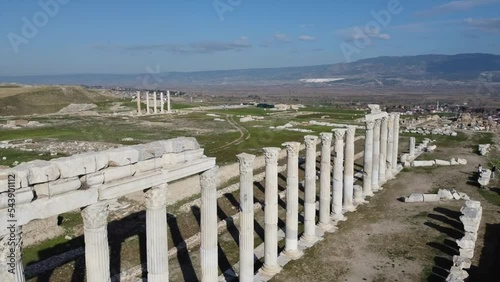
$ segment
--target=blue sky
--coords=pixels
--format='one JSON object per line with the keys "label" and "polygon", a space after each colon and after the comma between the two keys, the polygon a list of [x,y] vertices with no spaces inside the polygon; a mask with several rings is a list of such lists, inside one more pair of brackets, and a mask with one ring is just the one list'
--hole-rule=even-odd
{"label": "blue sky", "polygon": [[500,54],[500,0],[460,0],[454,1],[426,0],[369,0],[145,0],[0,0],[0,75],[62,74],[77,73],[147,73],[147,67],[165,72],[313,65],[347,62],[368,57],[412,55],[435,53],[448,54],[475,52]]}

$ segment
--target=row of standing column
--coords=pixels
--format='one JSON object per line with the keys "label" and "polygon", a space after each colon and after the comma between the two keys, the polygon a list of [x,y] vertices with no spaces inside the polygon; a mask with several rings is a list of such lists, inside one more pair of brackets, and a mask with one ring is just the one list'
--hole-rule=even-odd
{"label": "row of standing column", "polygon": [[391,179],[397,174],[398,170],[399,126],[399,113],[392,113],[385,117],[374,120],[366,120],[366,126],[364,152],[364,160],[363,165],[364,169],[363,186],[363,196],[372,196],[374,192],[379,191],[387,180]]}
{"label": "row of standing column", "polygon": [[[304,231],[300,239],[307,243],[313,243],[318,239],[316,233],[316,225],[327,232],[333,227],[332,220],[342,220],[344,211],[354,211],[353,197],[354,169],[354,154],[355,126],[347,129],[338,129],[331,133],[321,133],[320,198],[318,226],[316,222],[316,150],[318,140],[318,136],[305,136],[304,141],[306,149],[305,174]],[[237,156],[240,163],[240,198],[239,281],[254,281],[254,220],[253,197],[253,166],[255,155],[243,153]],[[281,270],[278,261],[278,161],[280,148],[270,147],[264,149],[266,166],[265,189],[265,217],[264,264],[262,270],[264,274],[273,275]],[[300,142],[288,142],[283,144],[287,152],[286,218],[285,241],[285,246],[283,254],[291,259],[298,259],[302,254],[298,247],[299,188],[298,167],[298,159],[300,147]],[[333,197],[331,199],[331,178],[332,168],[331,164],[332,140],[334,136]]]}
{"label": "row of standing column", "polygon": [[[141,105],[142,107],[140,91],[138,91],[137,94],[137,111],[139,115],[143,113],[142,112]],[[164,93],[160,91],[160,113],[164,113],[165,112],[164,107]],[[157,94],[155,91],[153,94],[153,113],[158,113],[157,106]],[[149,92],[146,92],[146,113],[150,115],[150,101]],[[171,112],[170,91],[167,91],[167,112]]]}

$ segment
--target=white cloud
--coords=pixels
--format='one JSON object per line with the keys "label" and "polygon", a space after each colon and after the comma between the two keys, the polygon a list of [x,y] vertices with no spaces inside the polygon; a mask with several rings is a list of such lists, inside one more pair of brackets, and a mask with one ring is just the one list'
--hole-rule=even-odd
{"label": "white cloud", "polygon": [[286,43],[291,42],[291,41],[287,35],[283,33],[277,33],[274,35],[274,39],[277,41]]}
{"label": "white cloud", "polygon": [[348,28],[344,29],[338,30],[337,29],[336,34],[343,38],[343,40],[347,41],[351,41],[361,39],[363,39],[367,37],[372,38],[383,40],[387,40],[391,38],[390,34],[385,33],[381,33],[378,31],[370,30],[359,26],[358,26]]}
{"label": "white cloud", "polygon": [[500,2],[497,0],[454,0],[456,1],[451,1],[445,4],[440,5],[432,7],[432,8],[427,10],[421,11],[414,13],[418,16],[432,16],[436,15],[441,14],[456,12],[468,11],[480,6],[481,6],[497,2]]}
{"label": "white cloud", "polygon": [[467,25],[471,28],[489,32],[500,32],[500,18],[477,19],[470,18],[469,18],[465,20],[466,25]]}
{"label": "white cloud", "polygon": [[301,41],[316,41],[316,38],[312,36],[308,35],[302,35],[297,38]]}

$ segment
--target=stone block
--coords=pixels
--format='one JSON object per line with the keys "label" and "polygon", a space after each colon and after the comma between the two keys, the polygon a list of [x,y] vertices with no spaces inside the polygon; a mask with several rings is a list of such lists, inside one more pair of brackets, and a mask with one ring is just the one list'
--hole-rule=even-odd
{"label": "stone block", "polygon": [[441,199],[448,200],[452,200],[454,198],[452,194],[449,190],[445,189],[439,189],[438,192],[438,194]]}
{"label": "stone block", "polygon": [[465,202],[465,206],[467,207],[474,208],[480,208],[481,206],[481,202],[479,201],[469,200]]}
{"label": "stone block", "polygon": [[33,187],[36,193],[37,197],[51,197],[57,195],[62,194],[80,189],[82,184],[79,177],[74,177],[68,178],[58,180],[51,182],[38,184]]}
{"label": "stone block", "polygon": [[139,158],[139,151],[131,147],[126,147],[122,148],[118,148],[105,151],[109,159],[109,166],[117,167],[122,166],[130,165],[138,162]]}
{"label": "stone block", "polygon": [[468,249],[460,248],[459,253],[460,256],[465,258],[472,259],[474,255],[474,249]]}
{"label": "stone block", "polygon": [[457,245],[461,248],[469,249],[472,248],[472,250],[475,246],[476,238],[476,236],[472,235],[476,233],[467,232],[466,231],[465,236],[458,240],[456,240]]}
{"label": "stone block", "polygon": [[434,160],[430,160],[426,161],[423,160],[419,161],[413,161],[412,164],[413,167],[425,167],[434,166],[435,162]]}
{"label": "stone block", "polygon": [[458,192],[459,195],[461,199],[466,200],[466,201],[471,199],[469,197],[466,193],[460,192]]}
{"label": "stone block", "polygon": [[104,182],[104,173],[103,171],[100,171],[90,174],[84,176],[80,179],[82,183],[85,183],[87,187],[90,187],[103,184]]}
{"label": "stone block", "polygon": [[[80,157],[73,156],[69,157],[57,158],[50,161],[55,164],[59,170],[62,178],[68,178],[86,174],[84,159]],[[95,159],[91,158],[90,162],[94,164],[87,164],[88,166],[92,166],[94,170],[89,172],[95,172]],[[86,161],[90,160],[86,157]]]}
{"label": "stone block", "polygon": [[426,147],[426,151],[429,152],[431,152],[435,150],[437,147],[436,145],[429,145]]}
{"label": "stone block", "polygon": [[424,198],[423,194],[417,193],[412,193],[411,195],[405,198],[404,202],[423,202],[424,200]]}
{"label": "stone block", "polygon": [[135,175],[135,167],[132,165],[126,165],[128,166],[114,167],[110,167],[104,170],[103,169],[104,177],[104,183],[108,183],[114,180],[116,180]]}
{"label": "stone block", "polygon": [[461,269],[469,269],[471,266],[471,260],[467,258],[455,255],[453,257],[453,265]]}
{"label": "stone block", "polygon": [[28,170],[28,174],[27,178],[28,182],[28,185],[32,185],[46,182],[55,180],[59,178],[60,174],[59,170],[55,164],[51,162],[39,160],[35,160],[27,163],[22,164],[17,167]]}
{"label": "stone block", "polygon": [[0,193],[0,209],[4,209],[8,207],[9,203],[9,199],[14,199],[15,201],[15,206],[19,205],[29,203],[34,199],[34,195],[33,191],[31,187],[26,187],[15,191],[14,193],[10,193],[4,192],[5,193]]}
{"label": "stone block", "polygon": [[453,165],[459,165],[458,160],[457,162],[456,158],[452,158],[450,161],[450,164]]}
{"label": "stone block", "polygon": [[440,196],[437,194],[423,194],[423,201],[426,202],[438,202],[440,200]]}
{"label": "stone block", "polygon": [[19,189],[23,187],[28,187],[28,168],[17,167],[15,168],[3,170],[0,170],[0,193],[3,192],[8,191],[8,178],[9,174],[13,174],[15,177],[14,185],[14,189]]}
{"label": "stone block", "polygon": [[466,165],[467,164],[467,160],[463,158],[458,158],[457,161],[460,165]]}
{"label": "stone block", "polygon": [[436,158],[435,163],[436,165],[445,166],[449,166],[452,164],[450,163],[452,162],[443,160],[437,159]]}
{"label": "stone block", "polygon": [[145,172],[150,171],[161,168],[163,166],[163,162],[161,158],[156,158],[147,160],[141,161],[137,162],[139,163],[134,164],[134,167],[137,173]]}

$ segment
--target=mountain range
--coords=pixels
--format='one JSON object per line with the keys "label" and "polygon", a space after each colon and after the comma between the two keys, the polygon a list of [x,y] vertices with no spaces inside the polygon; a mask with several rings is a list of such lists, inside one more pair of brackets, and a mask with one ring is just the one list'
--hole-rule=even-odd
{"label": "mountain range", "polygon": [[[186,72],[165,72],[154,74],[75,74],[53,75],[13,76],[0,76],[0,82],[9,83],[34,84],[48,84],[97,85],[109,87],[113,86],[147,88],[151,85],[162,87],[174,86],[233,85],[270,85],[293,84],[316,84],[385,85],[424,85],[429,83],[448,84],[476,84],[480,81],[492,83],[500,82],[500,55],[475,53],[451,55],[427,55],[388,57],[388,56],[364,59],[349,63],[340,63],[311,66],[249,69]],[[332,78],[331,82],[327,80],[309,81],[321,78]]]}

